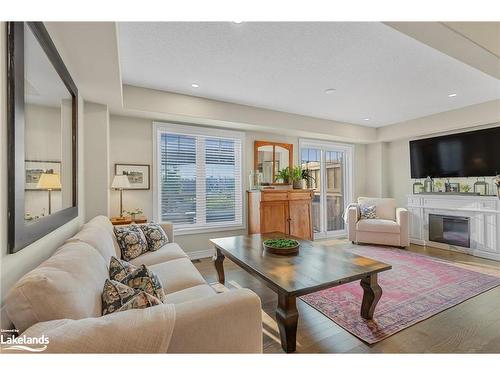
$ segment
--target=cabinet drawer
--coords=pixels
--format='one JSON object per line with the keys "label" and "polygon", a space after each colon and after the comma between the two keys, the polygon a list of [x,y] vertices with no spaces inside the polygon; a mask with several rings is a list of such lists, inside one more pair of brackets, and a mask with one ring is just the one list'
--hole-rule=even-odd
{"label": "cabinet drawer", "polygon": [[309,192],[289,192],[288,195],[288,199],[291,200],[310,200],[311,198],[311,193]]}
{"label": "cabinet drawer", "polygon": [[283,192],[275,193],[276,192],[270,193],[266,193],[264,191],[261,195],[261,201],[286,201],[287,199],[287,192]]}

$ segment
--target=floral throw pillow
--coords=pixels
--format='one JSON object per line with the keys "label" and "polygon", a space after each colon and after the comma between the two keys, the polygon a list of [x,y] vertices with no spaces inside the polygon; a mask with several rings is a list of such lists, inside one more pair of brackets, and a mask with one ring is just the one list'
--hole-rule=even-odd
{"label": "floral throw pillow", "polygon": [[135,270],[126,277],[123,281],[123,283],[134,289],[138,290],[143,291],[157,298],[162,302],[165,302],[166,296],[162,285],[160,280],[156,274],[151,271],[144,265],[142,265]]}
{"label": "floral throw pillow", "polygon": [[138,267],[131,264],[123,260],[115,258],[116,257],[112,256],[110,262],[109,269],[109,273],[110,279],[115,281],[122,282],[134,271],[138,268]]}
{"label": "floral throw pillow", "polygon": [[360,219],[375,219],[377,218],[376,213],[376,206],[360,206]]}
{"label": "floral throw pillow", "polygon": [[142,291],[138,291],[126,285],[116,281],[107,279],[105,282],[102,297],[102,314],[105,315],[119,311],[123,311],[135,308],[135,309],[144,308],[160,304],[162,302],[157,298]]}
{"label": "floral throw pillow", "polygon": [[147,241],[143,233],[137,225],[134,224],[126,226],[117,226],[113,229],[122,254],[122,258],[127,261],[135,258],[148,251],[148,246]]}
{"label": "floral throw pillow", "polygon": [[156,251],[169,242],[168,238],[162,227],[158,224],[152,223],[144,224],[139,225],[139,227],[145,235],[148,245],[150,251]]}

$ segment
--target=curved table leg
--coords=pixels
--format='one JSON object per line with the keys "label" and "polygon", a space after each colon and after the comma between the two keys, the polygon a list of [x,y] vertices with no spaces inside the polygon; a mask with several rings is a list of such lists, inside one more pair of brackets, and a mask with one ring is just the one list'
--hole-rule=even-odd
{"label": "curved table leg", "polygon": [[382,290],[377,281],[377,274],[375,273],[367,277],[362,279],[361,280],[360,284],[364,291],[362,303],[361,308],[361,316],[366,319],[372,319],[374,314],[375,308],[382,295]]}
{"label": "curved table leg", "polygon": [[216,253],[214,257],[214,265],[216,269],[218,276],[218,282],[224,285],[225,281],[225,276],[224,271],[223,264],[225,257],[220,250],[221,249],[216,248]]}

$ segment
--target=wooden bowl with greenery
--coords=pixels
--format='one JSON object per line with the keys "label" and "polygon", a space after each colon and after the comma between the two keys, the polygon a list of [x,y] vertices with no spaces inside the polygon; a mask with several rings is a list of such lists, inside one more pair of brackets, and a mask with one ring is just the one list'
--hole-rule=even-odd
{"label": "wooden bowl with greenery", "polygon": [[277,238],[273,239],[268,239],[263,242],[263,246],[266,251],[273,254],[282,255],[290,255],[297,254],[299,250],[300,244],[299,242],[293,239],[281,238]]}

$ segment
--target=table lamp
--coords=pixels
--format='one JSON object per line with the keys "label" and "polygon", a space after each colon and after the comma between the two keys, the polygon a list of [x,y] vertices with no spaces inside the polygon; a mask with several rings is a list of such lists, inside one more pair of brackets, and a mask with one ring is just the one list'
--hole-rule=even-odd
{"label": "table lamp", "polygon": [[49,191],[48,192],[48,214],[51,215],[51,191],[54,189],[60,189],[62,188],[59,174],[47,173],[42,173],[37,184],[37,188]]}
{"label": "table lamp", "polygon": [[114,189],[119,190],[120,194],[120,218],[123,218],[123,216],[122,193],[123,189],[126,189],[130,188],[130,184],[127,176],[125,175],[115,175],[111,186]]}

